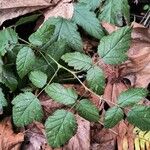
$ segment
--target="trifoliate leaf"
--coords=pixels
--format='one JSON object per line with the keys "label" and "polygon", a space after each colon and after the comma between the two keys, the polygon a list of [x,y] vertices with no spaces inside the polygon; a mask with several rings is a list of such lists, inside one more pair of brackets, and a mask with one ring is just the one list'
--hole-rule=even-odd
{"label": "trifoliate leaf", "polygon": [[46,135],[48,142],[48,143],[51,147],[56,148],[61,146],[65,144],[75,133],[77,126],[76,120],[74,116],[71,112],[68,112],[64,110],[58,110],[54,112],[52,116],[49,117],[46,121],[45,125]]}
{"label": "trifoliate leaf", "polygon": [[106,64],[119,64],[127,60],[127,58],[128,58],[126,53],[130,46],[131,38],[131,28],[127,27],[122,27],[124,28],[119,29],[111,34],[102,38],[100,44],[98,48],[98,53],[102,59],[103,59]]}
{"label": "trifoliate leaf", "polygon": [[150,107],[148,106],[144,106],[138,105],[140,106],[135,106],[129,111],[127,115],[127,119],[129,122],[130,123],[139,128],[142,130],[147,131],[145,130],[150,131]]}
{"label": "trifoliate leaf", "polygon": [[117,123],[123,119],[124,115],[124,114],[121,108],[117,107],[113,107],[109,109],[107,110],[109,111],[106,111],[104,119],[104,124],[105,128],[110,128],[114,127]]}
{"label": "trifoliate leaf", "polygon": [[0,89],[0,107],[7,106],[7,101],[3,93],[1,87]]}
{"label": "trifoliate leaf", "polygon": [[41,71],[32,71],[29,76],[30,81],[34,84],[32,85],[34,85],[39,88],[41,88],[46,84],[47,80],[47,75]]}
{"label": "trifoliate leaf", "polygon": [[91,103],[92,102],[86,99],[82,99],[76,106],[76,110],[77,110],[79,115],[86,119],[90,121],[97,122],[98,122],[100,118],[98,109],[97,109],[95,105]]}
{"label": "trifoliate leaf", "polygon": [[15,91],[17,87],[18,83],[16,76],[14,75],[12,71],[8,68],[3,68],[2,77],[2,83],[6,85],[5,86],[9,88],[11,91]]}
{"label": "trifoliate leaf", "polygon": [[35,55],[31,48],[27,47],[23,47],[25,48],[22,48],[19,52],[17,56],[16,64],[18,73],[21,79],[22,78],[32,69],[32,68],[35,62]]}
{"label": "trifoliate leaf", "polygon": [[106,21],[106,22],[121,26],[123,25],[123,20],[122,18],[124,17],[126,21],[127,22],[129,23],[130,18],[129,9],[128,0],[117,0],[117,3],[116,0],[106,0],[103,7],[101,12],[99,16],[99,19],[102,21]]}
{"label": "trifoliate leaf", "polygon": [[84,5],[78,4],[74,6],[74,14],[72,18],[73,21],[79,25],[89,34],[94,37],[98,39],[103,38],[101,37],[105,34],[104,33],[101,26],[99,21],[96,17],[95,13],[94,12],[90,12]]}
{"label": "trifoliate leaf", "polygon": [[62,59],[67,63],[69,64],[67,65],[74,67],[74,69],[79,70],[87,70],[91,68],[92,64],[92,59],[88,56],[82,53],[78,52],[75,52],[71,53],[66,53],[66,54],[62,56]]}
{"label": "trifoliate leaf", "polygon": [[18,36],[16,32],[12,29],[11,28],[7,28],[1,31],[0,32],[0,55],[3,56],[4,56],[6,52],[12,50],[17,43],[18,41]]}
{"label": "trifoliate leaf", "polygon": [[91,10],[93,11],[100,6],[101,0],[79,0],[80,3],[82,3],[86,4],[86,7]]}
{"label": "trifoliate leaf", "polygon": [[35,95],[30,92],[24,92],[26,93],[22,93],[17,96],[13,99],[12,104],[14,105],[13,108],[13,121],[16,126],[21,127],[22,127],[31,123],[34,121],[40,121],[42,119],[43,113],[42,108],[40,104],[40,102]]}
{"label": "trifoliate leaf", "polygon": [[132,106],[132,105],[136,104],[140,101],[145,97],[147,96],[148,92],[146,89],[142,88],[132,88],[126,91],[121,93],[118,98],[118,105],[120,105],[120,107]]}
{"label": "trifoliate leaf", "polygon": [[75,50],[80,51],[84,50],[83,49],[83,45],[82,40],[78,31],[76,30],[78,29],[76,24],[66,19],[58,17],[59,18],[51,18],[48,20],[50,24],[55,25],[55,31],[54,36],[57,36],[57,40],[61,40],[62,39],[66,40],[67,43],[69,47],[70,47]]}
{"label": "trifoliate leaf", "polygon": [[88,69],[86,78],[88,87],[96,93],[100,95],[103,94],[104,89],[105,85],[105,77],[103,72],[99,67],[95,66],[96,67],[92,67],[89,71]]}
{"label": "trifoliate leaf", "polygon": [[34,14],[32,15],[20,18],[15,24],[17,26],[28,23],[36,21],[41,14]]}
{"label": "trifoliate leaf", "polygon": [[76,92],[71,88],[65,88],[61,85],[57,83],[53,83],[49,85],[48,85],[45,90],[46,93],[54,100],[63,104],[67,105],[74,104],[76,101],[78,96]]}
{"label": "trifoliate leaf", "polygon": [[50,22],[46,21],[42,26],[43,27],[41,27],[34,33],[30,35],[29,40],[32,44],[37,46],[41,46],[48,42],[53,35],[54,34],[55,26],[48,23]]}

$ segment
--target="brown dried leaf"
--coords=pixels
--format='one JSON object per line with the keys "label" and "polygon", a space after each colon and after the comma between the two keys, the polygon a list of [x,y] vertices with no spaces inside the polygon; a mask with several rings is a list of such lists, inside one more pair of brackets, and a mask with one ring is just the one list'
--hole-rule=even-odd
{"label": "brown dried leaf", "polygon": [[49,99],[51,98],[45,94],[42,94],[39,99],[40,99],[41,104],[43,108],[44,113],[46,118],[50,115],[56,110],[61,108],[65,106],[64,105],[52,100],[53,99]]}
{"label": "brown dried leaf", "polygon": [[107,22],[103,22],[101,23],[102,25],[109,34],[110,34],[118,29],[119,27],[116,26]]}
{"label": "brown dried leaf", "polygon": [[133,38],[131,47],[128,52],[128,54],[129,60],[126,62],[121,66],[123,69],[121,73],[122,76],[126,76],[130,81],[132,86],[141,87],[147,87],[150,82],[150,38],[149,29],[141,28],[135,28],[133,31],[132,36]]}
{"label": "brown dried leaf", "polygon": [[100,130],[95,130],[97,131],[93,133],[92,140],[94,141],[91,145],[91,150],[115,150],[116,144],[116,135],[115,135],[110,131],[107,129],[102,128],[104,129]]}
{"label": "brown dried leaf", "polygon": [[32,12],[39,9],[47,7],[52,5],[53,4],[48,1],[50,0],[35,0],[33,1],[29,0],[23,1],[25,0],[7,0],[3,1],[5,0],[0,0],[0,14],[1,12],[0,19],[0,25],[5,21],[22,15]]}
{"label": "brown dried leaf", "polygon": [[73,4],[74,3],[69,3],[73,0],[62,0],[54,7],[50,7],[45,10],[43,14],[44,14],[45,18],[45,22],[49,17],[62,17],[67,19],[71,19],[73,15],[73,9],[74,11]]}
{"label": "brown dried leaf", "polygon": [[22,133],[14,133],[12,128],[11,119],[12,118],[6,118],[1,122],[0,123],[0,149],[3,150],[19,150],[20,147],[22,142],[24,141],[24,134]]}
{"label": "brown dried leaf", "polygon": [[47,145],[46,136],[45,138],[45,133],[43,124],[38,122],[35,122],[27,126],[27,129],[25,133],[25,140],[22,146],[22,150],[53,150]]}
{"label": "brown dried leaf", "polygon": [[63,150],[89,150],[90,148],[90,122],[77,115],[76,116],[76,117],[78,125],[78,129],[76,135],[72,137],[67,145],[63,147]]}

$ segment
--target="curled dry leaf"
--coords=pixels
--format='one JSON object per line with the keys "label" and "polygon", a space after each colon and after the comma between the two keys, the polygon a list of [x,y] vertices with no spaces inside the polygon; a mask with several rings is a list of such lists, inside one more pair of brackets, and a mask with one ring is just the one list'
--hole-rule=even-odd
{"label": "curled dry leaf", "polygon": [[43,124],[42,124],[38,122],[35,122],[27,126],[27,129],[25,133],[25,140],[22,147],[22,150],[51,150],[51,149],[47,144],[47,142],[44,134],[45,130],[44,132],[44,128]]}
{"label": "curled dry leaf", "polygon": [[62,17],[67,19],[71,19],[73,15],[73,9],[74,11],[73,5],[74,4],[70,2],[73,0],[62,0],[54,7],[50,7],[46,9],[43,13],[45,17],[45,21],[50,17]]}
{"label": "curled dry leaf", "polygon": [[68,19],[72,18],[73,12],[73,3],[71,3],[71,0],[33,0],[35,1],[28,0],[24,1],[24,0],[5,0],[0,0],[0,14],[1,12],[0,19],[0,24],[1,26],[3,22],[10,19],[15,18],[22,15],[33,12],[37,10],[46,8],[47,9],[43,10],[43,15],[45,16],[45,20],[46,20],[50,17],[56,17],[60,16]]}
{"label": "curled dry leaf", "polygon": [[34,11],[37,10],[47,7],[52,5],[52,3],[49,3],[49,0],[35,0],[33,1],[29,0],[23,1],[25,0],[0,0],[0,24],[1,26],[3,22],[10,19],[26,14]]}
{"label": "curled dry leaf", "polygon": [[90,122],[77,115],[76,114],[77,124],[78,122],[78,127],[76,135],[72,137],[67,145],[63,147],[63,150],[89,150],[90,148]]}
{"label": "curled dry leaf", "polygon": [[98,130],[98,129],[93,132],[92,140],[93,140],[92,144],[91,145],[91,150],[115,150],[116,148],[116,135],[112,134],[112,132],[103,128],[103,129]]}
{"label": "curled dry leaf", "polygon": [[150,82],[150,34],[147,34],[150,32],[149,29],[141,28],[135,28],[133,31],[132,36],[133,38],[131,47],[128,52],[129,61],[125,62],[126,63],[121,66],[123,69],[121,74],[130,80],[131,84],[132,85],[138,87],[147,87]]}
{"label": "curled dry leaf", "polygon": [[11,119],[12,118],[6,118],[0,122],[0,149],[3,150],[17,150],[19,149],[21,145],[24,140],[24,134],[22,133],[14,133],[12,128]]}
{"label": "curled dry leaf", "polygon": [[43,108],[43,112],[44,112],[46,118],[54,112],[55,110],[60,109],[64,106],[64,105],[52,100],[53,99],[49,99],[51,98],[45,94],[42,94],[39,99],[40,99],[40,102]]}

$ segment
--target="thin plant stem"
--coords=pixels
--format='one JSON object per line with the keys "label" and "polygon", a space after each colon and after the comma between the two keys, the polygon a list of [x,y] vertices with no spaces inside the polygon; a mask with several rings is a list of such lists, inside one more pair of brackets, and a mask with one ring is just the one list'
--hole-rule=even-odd
{"label": "thin plant stem", "polygon": [[37,96],[38,98],[41,94],[52,81],[57,74],[60,68],[58,67],[57,69],[47,84],[40,92]]}

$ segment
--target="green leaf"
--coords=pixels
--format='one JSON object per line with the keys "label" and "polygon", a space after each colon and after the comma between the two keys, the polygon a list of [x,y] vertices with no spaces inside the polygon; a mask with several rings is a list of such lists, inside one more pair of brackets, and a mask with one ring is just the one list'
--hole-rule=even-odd
{"label": "green leaf", "polygon": [[82,99],[76,106],[76,110],[77,110],[79,115],[86,119],[90,121],[97,122],[98,122],[100,118],[98,109],[96,107],[93,103],[92,105],[92,102],[87,99]]}
{"label": "green leaf", "polygon": [[41,88],[46,84],[47,80],[47,75],[41,71],[32,71],[29,76],[30,81],[34,84],[32,85],[34,85],[39,88]]}
{"label": "green leaf", "polygon": [[76,120],[74,116],[71,112],[68,112],[64,110],[58,110],[54,112],[52,116],[49,117],[46,121],[45,125],[46,135],[48,142],[49,145],[54,148],[61,147],[63,145],[75,134],[77,126]]}
{"label": "green leaf", "polygon": [[3,83],[2,79],[3,73],[3,61],[1,57],[0,58],[0,83]]}
{"label": "green leaf", "polygon": [[104,127],[107,128],[112,128],[113,127],[119,122],[123,119],[124,115],[124,114],[121,108],[117,107],[113,107],[111,108],[107,110],[109,111],[106,111],[104,119]]}
{"label": "green leaf", "polygon": [[118,98],[118,105],[120,105],[120,107],[132,106],[132,105],[136,104],[140,101],[145,97],[147,96],[148,92],[146,89],[142,88],[130,88],[132,89],[128,89],[127,91],[121,93]]}
{"label": "green leaf", "polygon": [[84,50],[83,49],[83,45],[82,40],[78,31],[76,30],[78,29],[76,24],[66,19],[58,17],[59,18],[51,18],[48,20],[50,24],[55,25],[55,32],[54,34],[57,38],[57,40],[63,39],[66,40],[67,43],[69,47],[70,47],[75,50],[80,51]]}
{"label": "green leaf", "polygon": [[92,59],[88,56],[82,53],[78,52],[75,52],[71,53],[66,53],[66,54],[62,56],[62,59],[67,63],[69,64],[67,65],[74,67],[74,69],[79,70],[87,70],[91,68],[92,66]]}
{"label": "green leaf", "polygon": [[150,131],[150,107],[148,106],[142,106],[138,105],[140,106],[135,106],[130,110],[132,111],[129,111],[127,115],[127,119],[129,122],[130,123],[139,128],[142,130],[147,131],[145,130]]}
{"label": "green leaf", "polygon": [[[48,47],[47,47],[46,51],[45,49],[47,55],[51,55],[50,56],[57,61],[59,61],[61,57],[65,52],[66,48],[66,44],[65,40],[59,40],[55,42]],[[49,61],[49,63],[54,63],[50,58],[49,56],[47,56],[47,58]]]}
{"label": "green leaf", "polygon": [[35,62],[33,66],[33,70],[36,71],[40,70],[41,71],[45,73],[46,73],[46,69],[47,70],[49,65],[47,63],[44,58],[40,57],[36,57]]}
{"label": "green leaf", "polygon": [[73,21],[79,25],[89,34],[94,37],[98,39],[102,38],[103,35],[104,37],[104,33],[101,26],[99,21],[96,17],[95,13],[94,12],[90,12],[84,5],[78,4],[80,5],[75,5],[74,8],[74,14],[72,18]]}
{"label": "green leaf", "polygon": [[40,121],[42,119],[43,115],[42,106],[41,108],[40,102],[35,95],[30,92],[24,92],[26,93],[22,93],[17,96],[13,99],[12,104],[14,105],[13,108],[13,121],[16,126],[21,127],[22,127],[31,123],[34,121]]}
{"label": "green leaf", "polygon": [[131,38],[131,28],[130,28],[126,26],[126,27],[121,28],[109,35],[102,38],[100,44],[98,48],[98,53],[103,60],[106,64],[112,64],[114,65],[119,64],[127,60],[127,58],[128,58],[126,53],[130,46]]}
{"label": "green leaf", "polygon": [[96,93],[100,95],[103,94],[104,89],[105,85],[105,77],[103,72],[99,67],[95,66],[96,67],[92,67],[89,71],[88,69],[86,78],[88,87],[94,91]]}
{"label": "green leaf", "polygon": [[128,0],[117,0],[117,3],[116,0],[106,0],[104,4],[104,7],[103,7],[101,12],[99,16],[99,18],[102,22],[103,21],[117,25],[122,26],[123,24],[123,18],[122,20],[123,16],[125,18],[127,23],[131,22],[130,21],[130,15],[129,10],[130,8],[128,4]]}
{"label": "green leaf", "polygon": [[27,73],[28,75],[29,70],[30,72],[35,62],[35,55],[31,48],[27,47],[23,47],[25,48],[22,48],[19,52],[17,56],[16,64],[17,66],[17,70],[20,77],[21,78],[23,78]]}
{"label": "green leaf", "polygon": [[6,85],[6,87],[8,87],[11,91],[15,91],[18,85],[18,82],[16,77],[13,73],[12,70],[11,70],[8,68],[3,68],[2,77],[2,83]]}
{"label": "green leaf", "polygon": [[16,32],[12,29],[11,28],[7,28],[1,31],[0,32],[0,56],[4,56],[5,55],[7,51],[11,51],[17,43],[18,41],[18,36]]}
{"label": "green leaf", "polygon": [[79,0],[80,3],[82,3],[86,4],[87,8],[93,11],[100,6],[101,0]]}
{"label": "green leaf", "polygon": [[17,26],[28,23],[36,21],[41,14],[34,14],[29,16],[23,17],[22,17],[14,24]]}
{"label": "green leaf", "polygon": [[68,105],[74,104],[76,101],[78,96],[75,91],[71,88],[65,88],[61,85],[57,83],[53,83],[49,85],[48,85],[45,90],[46,93],[54,100],[63,104]]}
{"label": "green leaf", "polygon": [[7,106],[7,104],[8,106],[7,101],[3,93],[1,87],[0,89],[0,107]]}
{"label": "green leaf", "polygon": [[41,46],[47,43],[53,35],[54,34],[55,26],[48,23],[50,22],[46,21],[42,26],[43,27],[41,27],[34,33],[30,35],[29,40],[32,44],[37,46]]}

